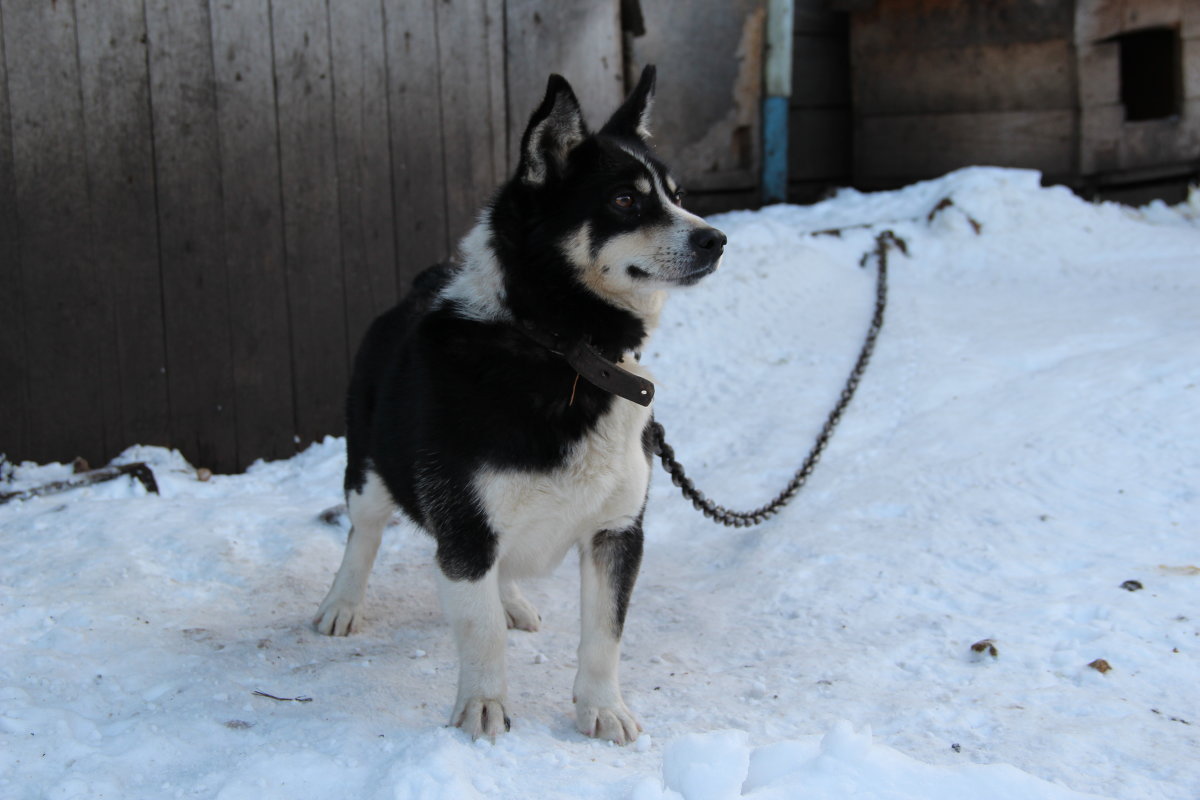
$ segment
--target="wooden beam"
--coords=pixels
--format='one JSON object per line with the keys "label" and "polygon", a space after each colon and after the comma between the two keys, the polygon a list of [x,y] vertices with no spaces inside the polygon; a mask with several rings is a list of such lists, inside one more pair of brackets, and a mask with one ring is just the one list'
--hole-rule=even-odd
{"label": "wooden beam", "polygon": [[853,90],[856,115],[915,114],[932,112],[1011,111],[1039,111],[1069,108],[1074,104],[1074,51],[1068,39],[996,44],[969,44],[932,48],[897,47],[888,51],[854,48]]}
{"label": "wooden beam", "polygon": [[0,406],[8,411],[0,415],[0,451],[15,459],[24,458],[28,452],[27,403],[28,371],[23,287],[19,243],[20,232],[15,184],[12,133],[3,16],[0,12],[0,263],[7,266],[0,270],[0,343]]}
{"label": "wooden beam", "polygon": [[1036,169],[1049,176],[1063,177],[1073,174],[1074,111],[1064,110],[876,116],[858,118],[855,125],[855,182],[870,185],[935,177],[958,168],[971,165],[988,165]]}
{"label": "wooden beam", "polygon": [[480,207],[489,199],[506,172],[502,152],[493,147],[505,134],[503,98],[503,83],[496,80],[504,71],[502,51],[504,9],[502,0],[441,0],[436,7],[438,42],[438,67],[441,78],[441,109],[447,230],[452,249],[473,225]]}
{"label": "wooden beam", "polygon": [[388,111],[387,63],[382,7],[379,0],[342,0],[330,17],[332,48],[340,230],[348,354],[351,362],[370,321],[397,302],[396,256]]}
{"label": "wooden beam", "polygon": [[151,311],[161,306],[162,296],[154,174],[145,17],[142,2],[109,3],[102,0],[77,0],[78,41],[92,218],[95,235],[94,263],[106,277],[112,298],[113,344],[105,359],[105,380],[113,385],[116,401],[107,413],[105,458],[133,444],[170,444],[163,314]]}
{"label": "wooden beam", "polygon": [[343,427],[345,387],[349,372],[341,246],[329,11],[324,0],[294,0],[271,5],[284,235],[291,341],[296,433],[301,447]]}
{"label": "wooden beam", "polygon": [[436,0],[384,0],[384,17],[388,78],[390,144],[397,261],[397,283],[400,294],[407,292],[412,278],[424,268],[447,257],[450,253],[445,222],[445,179],[443,153],[437,30],[434,9]]}
{"label": "wooden beam", "polygon": [[227,270],[217,113],[210,20],[207,0],[146,0],[161,266],[172,445],[179,448],[192,463],[227,472],[237,467],[235,404],[229,313],[230,288]]}
{"label": "wooden beam", "polygon": [[39,460],[69,460],[79,455],[100,461],[104,456],[106,411],[111,412],[111,392],[116,391],[103,370],[114,350],[112,343],[111,296],[104,273],[93,259],[94,238],[89,205],[88,165],[74,11],[70,4],[32,3],[15,0],[0,2],[3,17],[13,172],[12,181],[20,227],[19,266],[26,327],[25,383],[30,447],[24,455]]}
{"label": "wooden beam", "polygon": [[276,114],[269,6],[267,0],[227,0],[211,5],[216,92],[219,97],[217,123],[219,141],[223,233],[226,243],[225,263],[231,286],[228,303],[233,385],[236,409],[236,468],[243,468],[257,458],[281,458],[295,453],[292,357],[281,205],[279,143]]}

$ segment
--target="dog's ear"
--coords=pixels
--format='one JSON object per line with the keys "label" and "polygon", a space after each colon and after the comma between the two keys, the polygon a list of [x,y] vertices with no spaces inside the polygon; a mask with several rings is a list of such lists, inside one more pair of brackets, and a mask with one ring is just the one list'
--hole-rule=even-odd
{"label": "dog's ear", "polygon": [[637,85],[631,94],[603,127],[602,132],[614,135],[646,139],[650,137],[649,124],[650,113],[652,108],[656,75],[655,65],[647,65],[644,69]]}
{"label": "dog's ear", "polygon": [[544,99],[532,116],[522,138],[520,159],[517,174],[524,183],[533,186],[544,184],[550,174],[563,172],[569,153],[587,137],[587,130],[578,101],[569,83],[561,75],[553,74],[549,78]]}

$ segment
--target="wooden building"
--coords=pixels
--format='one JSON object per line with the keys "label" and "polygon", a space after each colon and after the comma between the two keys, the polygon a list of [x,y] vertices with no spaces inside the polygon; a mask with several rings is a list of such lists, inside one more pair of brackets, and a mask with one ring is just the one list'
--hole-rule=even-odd
{"label": "wooden building", "polygon": [[[11,459],[106,461],[132,443],[176,446],[192,463],[223,471],[290,454],[321,436],[342,432],[342,398],[354,347],[371,318],[397,301],[418,269],[450,256],[478,208],[514,167],[521,131],[552,70],[568,76],[593,124],[615,107],[645,62],[660,66],[654,143],[689,186],[689,206],[701,213],[760,204],[765,0],[23,0],[0,0],[0,453]],[[889,187],[978,163],[1038,168],[1051,180],[1091,189],[1198,174],[1200,151],[1200,0],[795,0],[788,198],[809,203],[834,186]]]}
{"label": "wooden building", "polygon": [[853,183],[864,188],[897,186],[975,163],[1040,169],[1049,183],[1064,183],[1085,192],[1112,191],[1149,182],[1194,178],[1200,173],[1200,3],[1195,0],[991,0],[977,3],[948,0],[834,0],[834,7],[849,12],[854,136]]}

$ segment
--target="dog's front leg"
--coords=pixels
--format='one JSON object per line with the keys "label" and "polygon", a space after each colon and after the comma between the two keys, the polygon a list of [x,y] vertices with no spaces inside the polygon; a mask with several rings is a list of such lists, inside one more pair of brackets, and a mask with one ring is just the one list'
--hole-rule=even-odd
{"label": "dog's front leg", "polygon": [[582,733],[622,744],[636,740],[641,726],[625,704],[620,691],[618,673],[620,642],[628,603],[640,564],[643,546],[643,534],[640,520],[629,529],[617,532],[603,530],[580,548],[581,594],[582,621],[578,671],[574,686],[577,726]]}
{"label": "dog's front leg", "polygon": [[492,739],[509,729],[510,722],[505,709],[506,697],[505,655],[507,624],[498,584],[498,566],[494,564],[480,579],[450,579],[442,570],[438,570],[438,587],[443,609],[452,626],[459,656],[459,677],[456,703],[451,718],[451,724],[460,727],[474,739],[484,735]]}

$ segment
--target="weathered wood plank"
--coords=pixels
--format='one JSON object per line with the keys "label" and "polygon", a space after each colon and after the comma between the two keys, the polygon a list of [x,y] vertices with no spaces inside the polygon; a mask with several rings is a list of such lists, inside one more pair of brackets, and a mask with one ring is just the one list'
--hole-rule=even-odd
{"label": "weathered wood plank", "polygon": [[1186,99],[1200,98],[1200,30],[1197,30],[1195,36],[1183,39],[1181,43],[1182,52],[1181,56],[1183,63],[1183,92]]}
{"label": "weathered wood plank", "polygon": [[1036,169],[1051,179],[1067,177],[1073,173],[1075,115],[1072,110],[982,113],[906,115],[867,117],[856,119],[854,183],[870,187],[896,184],[939,175],[967,165],[989,165]]}
{"label": "weathered wood plank", "polygon": [[210,20],[207,0],[146,0],[163,294],[163,301],[172,442],[195,464],[222,470],[236,469],[235,399],[232,372],[228,305],[230,290],[225,262],[224,219]]}
{"label": "weathered wood plank", "polygon": [[1195,0],[1127,0],[1123,5],[1123,28],[1127,31],[1150,27],[1173,27],[1179,24],[1183,18],[1185,6],[1195,6]]}
{"label": "weathered wood plank", "polygon": [[284,251],[270,19],[268,0],[228,0],[210,5],[217,98],[226,265],[230,281],[229,308],[233,384],[236,407],[237,466],[242,469],[257,458],[280,458],[294,453],[294,412],[292,390],[292,361]]}
{"label": "weathered wood plank", "polygon": [[971,45],[925,49],[900,48],[884,51],[855,48],[853,69],[855,112],[860,115],[987,111],[1039,111],[1069,108],[1074,105],[1074,51],[1066,38],[1028,43]]}
{"label": "weathered wood plank", "polygon": [[1200,4],[1194,2],[1184,3],[1182,14],[1180,34],[1184,39],[1192,39],[1200,37]]}
{"label": "weathered wood plank", "polygon": [[1079,105],[1083,108],[1120,102],[1120,49],[1117,42],[1110,41],[1093,45],[1089,44],[1077,46],[1077,65]]}
{"label": "weathered wood plank", "polygon": [[434,7],[436,0],[384,0],[384,16],[388,65],[388,82],[395,234],[397,245],[397,282],[400,293],[407,292],[412,277],[424,268],[447,257],[450,253],[446,227],[440,89],[438,73],[437,35]]}
{"label": "weathered wood plank", "polygon": [[1076,0],[1075,6],[1073,40],[1079,44],[1092,44],[1119,33],[1123,26],[1123,8],[1125,0]]}
{"label": "weathered wood plank", "polygon": [[19,247],[19,228],[15,190],[15,184],[3,19],[0,13],[0,321],[0,408],[6,409],[0,416],[0,453],[16,459],[25,457],[29,444],[27,434],[27,367],[25,343],[24,298]]}
{"label": "weathered wood plank", "polygon": [[517,165],[509,163],[508,130],[507,45],[506,13],[508,0],[492,1],[487,7],[486,30],[487,63],[496,66],[487,76],[489,106],[492,111],[492,127],[494,134],[491,140],[491,158],[493,166],[493,183],[498,185],[507,179]]}
{"label": "weathered wood plank", "polygon": [[398,300],[392,194],[392,174],[388,126],[387,65],[384,43],[383,10],[379,0],[344,0],[330,16],[336,117],[337,162],[342,260],[346,297],[345,305],[347,340],[351,360],[370,321]]}
{"label": "weathered wood plank", "polygon": [[503,0],[442,0],[436,6],[441,84],[441,108],[446,194],[447,229],[452,247],[473,226],[478,209],[491,195],[505,169],[495,162],[493,144],[505,132],[503,108],[494,108],[491,76],[504,70],[504,62],[491,60],[497,53],[487,42],[503,29]]}
{"label": "weathered wood plank", "polygon": [[793,28],[795,33],[816,34],[844,34],[847,18],[845,14],[839,14],[830,8],[829,0],[795,0],[793,14],[794,23]]}
{"label": "weathered wood plank", "polygon": [[1125,123],[1121,130],[1118,151],[1119,168],[1123,170],[1140,170],[1173,164],[1195,164],[1196,154],[1200,154],[1200,99],[1189,99],[1185,102],[1179,119],[1159,119]]}
{"label": "weathered wood plank", "polygon": [[860,52],[953,47],[975,44],[1010,44],[1072,38],[1075,21],[1075,0],[992,0],[986,3],[954,2],[931,2],[927,0],[877,0],[870,10],[852,14],[852,39],[856,57]]}
{"label": "weathered wood plank", "polygon": [[100,0],[77,0],[78,41],[92,217],[94,232],[94,267],[106,275],[112,303],[115,342],[105,355],[104,372],[119,403],[106,410],[106,451],[111,455],[134,443],[166,445],[170,439],[162,314],[157,312],[162,296],[158,246],[145,19],[141,2],[111,3]]}
{"label": "weathered wood plank", "polygon": [[1079,168],[1081,176],[1088,176],[1120,169],[1119,143],[1124,122],[1124,106],[1118,102],[1102,105],[1090,105],[1082,109],[1080,115],[1080,145]]}
{"label": "weathered wood plank", "polygon": [[[507,68],[509,171],[515,169],[520,140],[529,119],[544,95],[549,73],[563,74],[573,86],[590,126],[599,127],[623,99],[624,91],[619,1],[557,3],[552,0],[508,0],[505,7],[507,36],[505,45]],[[673,79],[660,65],[659,82]]]}
{"label": "weathered wood plank", "polygon": [[88,206],[87,162],[76,45],[76,25],[71,5],[4,0],[2,4],[14,169],[13,180],[20,224],[20,259],[22,290],[25,298],[27,415],[30,447],[22,456],[42,460],[68,460],[78,455],[97,461],[103,459],[105,392],[109,385],[102,372],[102,353],[111,347],[110,300],[103,277],[92,265],[92,229]]}
{"label": "weathered wood plank", "polygon": [[348,371],[344,290],[341,261],[336,152],[328,7],[323,0],[299,0],[271,5],[285,245],[292,344],[296,432],[302,445],[343,428],[343,400]]}
{"label": "weathered wood plank", "polygon": [[793,108],[789,114],[789,181],[807,181],[820,180],[848,182],[851,174],[851,116],[848,108]]}
{"label": "weathered wood plank", "polygon": [[850,59],[847,39],[833,34],[823,35],[796,35],[793,42],[793,62],[792,93],[789,104],[793,107],[814,107],[849,106],[851,98],[850,69]]}

